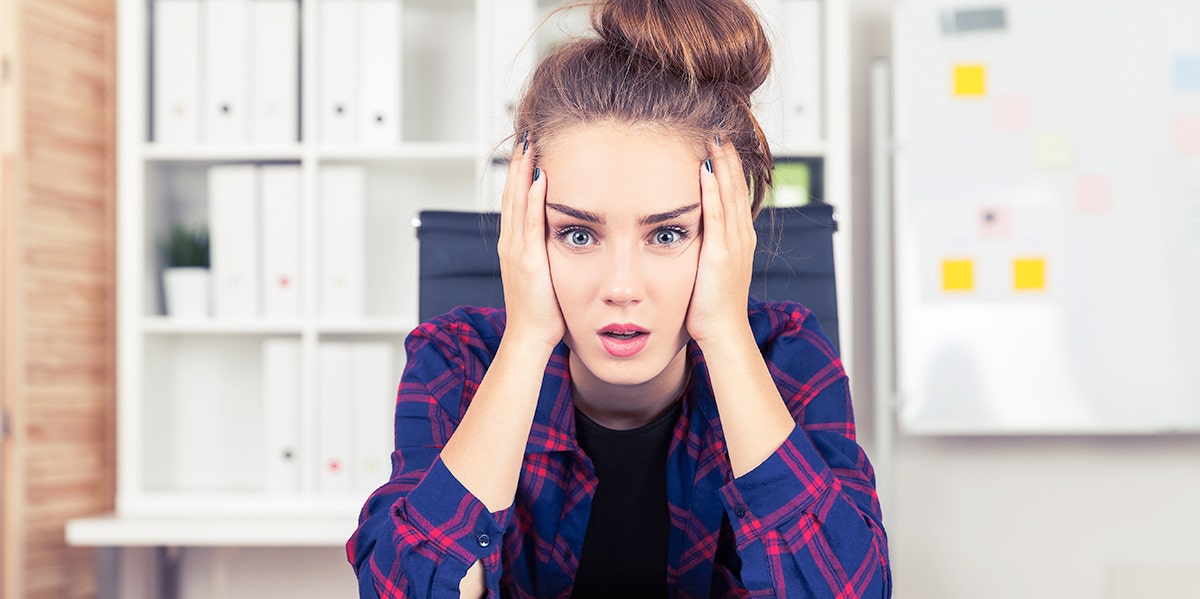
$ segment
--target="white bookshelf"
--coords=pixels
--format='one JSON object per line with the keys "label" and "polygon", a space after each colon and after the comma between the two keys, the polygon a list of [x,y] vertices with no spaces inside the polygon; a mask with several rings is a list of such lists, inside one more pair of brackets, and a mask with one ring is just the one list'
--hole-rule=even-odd
{"label": "white bookshelf", "polygon": [[[324,496],[317,492],[313,445],[318,434],[316,349],[325,341],[385,341],[394,345],[397,381],[402,368],[404,338],[417,323],[417,244],[411,221],[421,209],[498,210],[492,149],[503,146],[497,119],[505,112],[493,90],[517,62],[495,57],[523,44],[531,32],[494,27],[497,18],[511,19],[514,7],[527,9],[530,28],[559,3],[555,0],[396,0],[401,6],[401,139],[387,147],[321,143],[317,138],[319,0],[300,0],[300,138],[295,143],[263,147],[247,144],[161,144],[149,136],[151,0],[118,0],[118,191],[119,195],[118,300],[118,474],[116,514],[71,522],[67,539],[76,545],[270,544],[344,544],[341,522],[352,524],[366,496]],[[302,272],[305,282],[301,318],[286,321],[177,321],[163,315],[154,240],[183,212],[202,210],[208,167],[227,164],[295,164],[302,173]],[[824,198],[835,206],[841,227],[835,241],[842,350],[849,363],[851,339],[849,79],[846,0],[823,0],[823,138],[795,147],[775,148],[777,158],[819,158],[823,164]],[[365,174],[365,316],[359,320],[331,320],[316,313],[318,172],[323,165],[361,165]],[[297,339],[301,346],[301,484],[296,493],[269,494],[262,490],[262,406],[261,343],[275,337]],[[534,38],[531,51],[547,49],[563,29],[551,24]],[[188,464],[204,461],[201,477],[189,478]],[[577,29],[586,16],[569,17],[566,30]]]}

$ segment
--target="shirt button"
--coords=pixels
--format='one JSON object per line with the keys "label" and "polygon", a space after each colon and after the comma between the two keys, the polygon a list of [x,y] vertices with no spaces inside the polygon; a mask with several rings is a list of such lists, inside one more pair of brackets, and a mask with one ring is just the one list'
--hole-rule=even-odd
{"label": "shirt button", "polygon": [[485,548],[490,545],[490,536],[486,533],[478,535],[477,540],[480,547]]}
{"label": "shirt button", "polygon": [[737,506],[735,509],[735,515],[737,518],[741,518],[745,517],[746,513],[746,509],[742,506]]}

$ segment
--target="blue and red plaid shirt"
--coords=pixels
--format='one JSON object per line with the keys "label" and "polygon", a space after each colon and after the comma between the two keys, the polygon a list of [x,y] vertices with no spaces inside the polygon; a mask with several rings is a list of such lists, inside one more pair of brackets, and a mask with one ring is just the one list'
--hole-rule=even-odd
{"label": "blue and red plaid shirt", "polygon": [[[796,303],[768,303],[749,300],[749,320],[770,372],[798,425],[774,454],[745,476],[733,478],[705,360],[694,341],[687,346],[693,373],[672,438],[667,469],[671,527],[667,581],[673,597],[889,597],[891,582],[887,543],[871,465],[856,440],[847,377],[834,350],[809,310]],[[576,441],[566,346],[560,343],[547,365],[513,506],[493,514],[457,480],[438,456],[463,416],[497,350],[505,324],[504,310],[461,307],[416,328],[406,341],[408,360],[399,388],[395,420],[396,443],[391,480],[369,497],[346,550],[358,576],[361,598],[455,597],[468,567],[479,559],[484,566],[489,597],[569,597],[598,480],[590,462]]]}

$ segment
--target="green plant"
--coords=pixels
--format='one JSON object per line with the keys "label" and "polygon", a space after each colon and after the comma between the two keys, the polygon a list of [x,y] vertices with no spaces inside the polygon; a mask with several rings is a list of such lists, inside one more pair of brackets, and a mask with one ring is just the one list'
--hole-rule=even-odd
{"label": "green plant", "polygon": [[167,236],[160,244],[160,249],[168,267],[196,267],[207,268],[209,264],[209,234],[206,226],[189,227],[179,224],[175,224]]}

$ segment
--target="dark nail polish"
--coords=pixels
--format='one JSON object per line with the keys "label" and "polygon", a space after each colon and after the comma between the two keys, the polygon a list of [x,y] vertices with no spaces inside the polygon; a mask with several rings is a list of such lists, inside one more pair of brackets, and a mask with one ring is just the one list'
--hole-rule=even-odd
{"label": "dark nail polish", "polygon": [[524,130],[521,134],[518,141],[518,144],[522,144],[526,141],[528,134],[528,130]]}
{"label": "dark nail polish", "polygon": [[711,159],[706,159],[704,162],[704,166],[708,173],[712,174],[713,173],[713,169],[711,161]]}
{"label": "dark nail polish", "polygon": [[529,146],[529,140],[525,138],[522,151],[522,155],[526,154],[528,150]]}
{"label": "dark nail polish", "polygon": [[533,181],[537,181],[540,177],[540,168],[535,167],[533,175]]}

